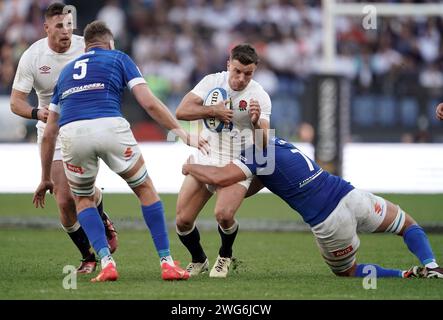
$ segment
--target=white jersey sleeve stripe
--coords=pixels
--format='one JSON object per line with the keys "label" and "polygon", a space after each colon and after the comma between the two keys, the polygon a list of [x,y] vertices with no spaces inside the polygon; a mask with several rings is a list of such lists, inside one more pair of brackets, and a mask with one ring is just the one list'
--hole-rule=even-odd
{"label": "white jersey sleeve stripe", "polygon": [[253,175],[249,168],[243,163],[239,160],[237,159],[235,159],[231,162],[240,168],[246,176],[248,178],[253,176]]}
{"label": "white jersey sleeve stripe", "polygon": [[146,83],[145,79],[141,77],[138,77],[133,79],[128,82],[128,87],[131,91],[133,87],[139,84]]}
{"label": "white jersey sleeve stripe", "polygon": [[49,108],[49,110],[57,113],[60,114],[60,106],[56,104],[50,103]]}

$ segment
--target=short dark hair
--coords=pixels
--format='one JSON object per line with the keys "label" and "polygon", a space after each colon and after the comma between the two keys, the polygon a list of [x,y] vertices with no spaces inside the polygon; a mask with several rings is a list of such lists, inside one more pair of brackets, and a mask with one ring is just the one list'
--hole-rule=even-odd
{"label": "short dark hair", "polygon": [[101,41],[106,41],[108,36],[109,37],[113,38],[113,35],[111,31],[103,21],[97,20],[90,23],[85,27],[84,34],[84,40],[86,44]]}
{"label": "short dark hair", "polygon": [[259,61],[259,58],[257,53],[255,49],[252,45],[248,44],[240,44],[236,46],[231,50],[230,59],[233,60],[237,60],[244,65],[248,65],[253,63],[257,65]]}
{"label": "short dark hair", "polygon": [[45,19],[47,19],[51,18],[55,16],[64,14],[63,10],[65,6],[64,4],[56,2],[56,3],[51,4],[46,10],[44,14]]}

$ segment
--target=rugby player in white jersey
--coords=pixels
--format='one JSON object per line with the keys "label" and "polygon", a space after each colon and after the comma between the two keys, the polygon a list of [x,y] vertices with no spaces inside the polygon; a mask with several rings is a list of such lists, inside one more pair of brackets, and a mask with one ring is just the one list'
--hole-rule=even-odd
{"label": "rugby player in white jersey", "polygon": [[[254,48],[248,44],[240,44],[232,49],[227,64],[227,71],[207,75],[184,97],[176,111],[176,115],[179,120],[196,120],[214,117],[226,123],[227,129],[220,132],[214,132],[205,127],[202,132],[203,137],[209,142],[210,152],[208,156],[198,155],[197,163],[208,165],[223,166],[227,164],[238,156],[243,148],[252,145],[256,129],[264,129],[256,133],[263,134],[269,128],[271,109],[271,102],[270,98],[261,85],[252,79],[258,63],[258,56]],[[234,217],[251,183],[251,178],[227,187],[220,187],[208,186],[198,181],[193,176],[187,175],[183,183],[177,200],[176,219],[176,227],[179,238],[191,254],[193,260],[188,264],[187,269],[192,277],[209,270],[209,262],[200,242],[200,237],[195,221],[200,211],[215,191],[217,197],[214,211],[221,239],[221,246],[217,257],[209,276],[223,278],[227,276],[232,260],[232,248],[238,229],[238,223]],[[204,99],[213,88],[222,88],[227,91],[228,99],[212,106],[203,106]],[[234,125],[229,130],[229,123]]]}
{"label": "rugby player in white jersey", "polygon": [[[39,147],[42,141],[43,134],[49,112],[47,109],[60,73],[67,63],[83,54],[85,49],[83,37],[72,34],[72,16],[64,11],[65,5],[60,3],[54,3],[49,6],[45,12],[44,27],[47,37],[37,41],[24,52],[20,60],[16,73],[11,94],[11,110],[16,114],[25,118],[38,120],[37,126],[37,136]],[[54,184],[54,196],[59,209],[61,224],[79,250],[82,255],[82,261],[76,272],[80,273],[92,273],[96,267],[96,259],[86,235],[77,220],[75,204],[65,176],[60,149],[60,142],[58,138],[51,170],[51,174]],[[96,200],[105,228],[110,249],[113,253],[117,247],[117,236],[113,225],[108,216],[103,212],[102,193],[97,189]],[[29,94],[34,87],[39,103],[38,109],[30,106],[27,100]]]}

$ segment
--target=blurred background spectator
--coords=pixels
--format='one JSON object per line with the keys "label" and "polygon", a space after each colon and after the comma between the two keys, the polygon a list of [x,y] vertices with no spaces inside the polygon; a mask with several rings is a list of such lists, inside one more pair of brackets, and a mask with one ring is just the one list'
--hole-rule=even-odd
{"label": "blurred background spectator", "polygon": [[[205,74],[225,70],[229,49],[240,42],[249,42],[257,48],[261,61],[255,77],[271,95],[273,104],[272,125],[279,135],[297,140],[300,133],[299,125],[311,121],[303,117],[311,106],[307,94],[311,76],[317,72],[322,55],[322,16],[321,1],[309,0],[101,0],[95,1],[63,1],[77,7],[79,35],[87,23],[95,19],[104,20],[115,34],[117,48],[126,52],[134,58],[153,91],[174,111],[185,93],[195,85]],[[336,21],[337,35],[337,66],[352,83],[351,130],[353,141],[418,142],[443,142],[443,129],[434,116],[435,105],[443,99],[443,20],[439,17],[424,17],[378,18],[376,31],[362,29],[361,18],[351,17],[338,17]],[[9,95],[16,67],[21,54],[33,42],[44,37],[42,11],[53,1],[19,0],[0,0],[0,95]],[[130,95],[126,92],[123,113],[132,122],[137,138],[144,140],[159,140],[166,136],[136,105]],[[25,139],[30,139],[33,131],[31,122],[29,133]]]}

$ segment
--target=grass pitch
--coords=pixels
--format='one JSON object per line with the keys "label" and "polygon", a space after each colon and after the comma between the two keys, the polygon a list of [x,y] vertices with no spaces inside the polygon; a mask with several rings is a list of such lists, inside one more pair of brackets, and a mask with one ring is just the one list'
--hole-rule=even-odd
{"label": "grass pitch", "polygon": [[[123,230],[119,232],[120,246],[115,255],[121,279],[114,283],[89,283],[90,275],[78,275],[77,290],[67,290],[63,288],[63,269],[65,265],[78,265],[79,254],[62,230],[11,229],[3,227],[0,231],[0,299],[118,299],[181,300],[247,300],[278,299],[285,300],[308,299],[443,299],[443,281],[436,279],[377,279],[377,290],[364,290],[362,279],[338,278],[332,274],[320,256],[313,237],[310,233],[278,232],[239,232],[234,248],[234,254],[239,260],[237,268],[225,279],[211,279],[207,274],[179,282],[166,282],[161,280],[158,259],[149,232],[145,231]],[[408,250],[400,237],[389,234],[363,235],[357,261],[376,263],[384,267],[405,269],[417,263],[416,259]],[[286,205],[271,195],[259,195],[245,201],[239,213],[239,217],[289,220],[297,217]],[[385,196],[390,200],[400,203],[405,210],[411,212],[418,222],[442,221],[442,195],[430,196]],[[0,195],[0,217],[19,216],[25,219],[30,216],[55,217],[51,201],[47,209],[37,211],[31,208],[29,195]],[[113,217],[124,218],[140,217],[136,199],[129,195],[107,195],[105,202]],[[201,232],[203,245],[212,265],[217,255],[220,237],[216,231]],[[174,257],[185,265],[189,260],[189,256],[172,229],[170,231],[171,249]],[[438,261],[443,262],[443,235],[430,233],[429,237]],[[167,212],[168,220],[172,222],[175,203],[175,195],[162,196]],[[202,214],[211,220],[213,204],[209,203]]]}

